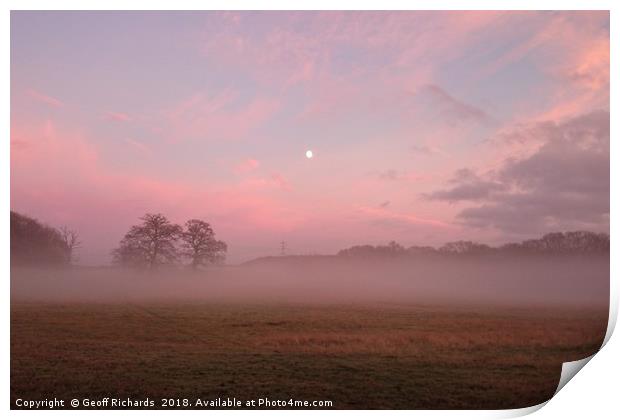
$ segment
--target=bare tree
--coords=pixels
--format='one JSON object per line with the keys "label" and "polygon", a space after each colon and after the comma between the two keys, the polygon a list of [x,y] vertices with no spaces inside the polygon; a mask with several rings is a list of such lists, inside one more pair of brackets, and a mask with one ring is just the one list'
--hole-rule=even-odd
{"label": "bare tree", "polygon": [[80,247],[81,243],[79,240],[79,236],[77,232],[68,228],[67,226],[62,226],[59,230],[60,235],[62,239],[62,243],[66,261],[66,264],[71,264],[74,259],[74,253],[76,249]]}
{"label": "bare tree", "polygon": [[486,253],[492,251],[492,248],[487,245],[474,242],[470,241],[457,241],[453,242],[449,242],[440,247],[438,251],[443,254],[456,255],[464,255],[479,254]]}
{"label": "bare tree", "polygon": [[215,234],[209,223],[197,219],[193,219],[186,222],[185,229],[182,234],[182,255],[190,259],[192,268],[196,269],[200,266],[216,263],[220,263],[224,261],[227,248],[226,243],[215,239]]}
{"label": "bare tree", "polygon": [[113,255],[115,262],[123,265],[148,267],[152,269],[159,265],[173,263],[177,260],[178,254],[176,243],[180,238],[182,233],[182,229],[179,225],[173,224],[162,214],[152,214],[148,213],[139,219],[144,222],[140,225],[133,225],[121,241],[119,247],[113,251]]}

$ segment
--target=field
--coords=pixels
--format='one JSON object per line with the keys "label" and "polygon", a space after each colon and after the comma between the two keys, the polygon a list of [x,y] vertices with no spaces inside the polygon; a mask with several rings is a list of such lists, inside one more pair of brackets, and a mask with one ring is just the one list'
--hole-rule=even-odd
{"label": "field", "polygon": [[349,304],[219,303],[210,302],[162,303],[33,303],[13,301],[11,309],[11,400],[14,408],[16,399],[91,398],[113,397],[139,399],[181,398],[211,400],[217,398],[331,400],[335,409],[384,409],[516,408],[534,405],[552,397],[558,383],[562,362],[588,357],[601,346],[607,323],[607,310],[576,309],[474,306],[428,306],[400,303]]}

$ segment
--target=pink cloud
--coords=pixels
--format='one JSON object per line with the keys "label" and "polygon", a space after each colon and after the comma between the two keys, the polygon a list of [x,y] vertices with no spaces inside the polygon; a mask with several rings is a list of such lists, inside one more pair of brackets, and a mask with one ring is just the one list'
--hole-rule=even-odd
{"label": "pink cloud", "polygon": [[[60,136],[57,127],[53,121],[48,119],[41,123],[19,124],[13,123],[11,130],[11,139],[30,146],[25,150],[12,150],[11,159],[11,169],[23,170],[25,176],[46,179],[54,173],[70,173],[71,169],[77,170],[81,173],[90,173],[98,158],[98,154],[93,146],[82,139],[77,132],[64,132]],[[67,169],[63,170],[66,164]]]}
{"label": "pink cloud", "polygon": [[610,42],[609,38],[602,37],[593,41],[588,48],[584,48],[575,55],[573,63],[569,66],[568,73],[568,77],[586,88],[597,91],[603,89],[607,89],[609,83],[610,69]]}
{"label": "pink cloud", "polygon": [[285,191],[292,191],[291,185],[288,179],[281,174],[277,173],[273,173],[268,177],[252,177],[244,179],[240,185],[243,190],[253,191],[267,189],[273,189]]}
{"label": "pink cloud", "polygon": [[258,168],[260,164],[258,160],[250,158],[247,159],[241,162],[234,167],[234,172],[238,175],[245,174],[254,170]]}
{"label": "pink cloud", "polygon": [[29,89],[25,92],[29,97],[41,103],[45,104],[54,108],[60,108],[64,106],[64,103],[60,100],[37,91],[33,89]]}
{"label": "pink cloud", "polygon": [[383,181],[396,181],[413,182],[417,182],[426,180],[430,177],[424,174],[412,171],[400,171],[392,169],[387,170],[378,173],[378,178]]}
{"label": "pink cloud", "polygon": [[133,119],[127,114],[119,112],[109,112],[105,113],[104,118],[111,121],[124,122],[129,122]]}
{"label": "pink cloud", "polygon": [[290,191],[292,188],[289,181],[282,175],[277,173],[273,173],[275,174],[272,174],[271,178],[279,188],[283,190]]}
{"label": "pink cloud", "polygon": [[[319,38],[308,36],[284,26],[275,26],[263,36],[250,36],[242,33],[239,26],[235,24],[221,26],[217,33],[205,33],[204,37],[203,52],[207,57],[217,57],[218,63],[248,70],[255,80],[262,83],[278,84],[285,88],[311,80],[323,69],[326,59],[323,49],[324,45]],[[229,22],[234,15],[236,23],[242,19],[241,15],[229,14],[223,16],[223,22]]]}
{"label": "pink cloud", "polygon": [[352,78],[339,78],[332,76],[324,75],[316,85],[309,97],[305,106],[297,116],[298,120],[309,120],[320,118],[330,117],[334,118],[343,113],[352,111],[369,105],[369,99],[360,87],[361,85]]}
{"label": "pink cloud", "polygon": [[534,120],[562,120],[599,108],[607,108],[609,103],[609,33],[604,22],[609,20],[609,12],[601,11],[582,12],[580,11],[553,15],[545,21],[544,27],[532,31],[529,37],[515,43],[514,47],[496,60],[482,75],[497,71],[516,61],[528,58],[535,62],[539,69],[558,83],[547,84],[554,89],[548,93],[535,92],[546,100],[540,101],[533,107],[530,100],[522,104],[523,111],[513,117],[512,122],[530,122]]}
{"label": "pink cloud", "polygon": [[173,120],[182,119],[193,119],[197,118],[202,114],[210,114],[215,113],[232,104],[236,101],[239,95],[236,91],[230,89],[226,89],[215,95],[208,95],[202,92],[198,92],[176,104],[171,110],[166,113],[166,116]]}
{"label": "pink cloud", "polygon": [[453,228],[453,226],[440,220],[434,219],[430,219],[418,217],[413,214],[407,214],[395,212],[387,209],[387,205],[379,208],[374,207],[359,207],[358,210],[362,215],[369,217],[372,219],[383,220],[387,220],[406,223],[412,225],[422,225],[431,226],[439,228]]}
{"label": "pink cloud", "polygon": [[[71,225],[79,229],[86,249],[99,253],[98,260],[117,244],[125,230],[145,212],[161,211],[178,223],[192,217],[205,218],[211,222],[223,239],[242,238],[249,243],[259,240],[264,233],[291,230],[303,222],[304,216],[262,193],[261,188],[282,189],[288,187],[284,176],[276,175],[265,179],[262,187],[255,184],[228,185],[211,182],[181,183],[148,175],[113,169],[102,158],[96,147],[81,132],[68,130],[51,121],[42,123],[13,124],[10,140],[28,147],[13,147],[11,151],[11,205],[14,210],[22,211],[53,225]],[[148,150],[135,140],[127,139],[127,143],[142,151]]]}
{"label": "pink cloud", "polygon": [[164,113],[160,128],[166,137],[173,142],[183,141],[188,138],[199,138],[213,140],[239,140],[256,130],[280,109],[280,101],[270,97],[257,97],[245,102],[239,102],[237,92],[227,90],[219,94],[211,96],[196,94],[182,101]]}
{"label": "pink cloud", "polygon": [[[578,19],[571,13],[557,14],[546,19],[544,27],[532,30],[530,36],[515,43],[513,47],[505,52],[490,64],[482,75],[487,75],[495,72],[513,63],[523,59],[543,48],[548,58],[538,62],[543,66],[543,70],[558,74],[566,78],[597,89],[607,84],[609,79],[609,35],[607,30],[600,28],[601,20],[608,12],[579,12]],[[530,17],[532,13],[526,13],[524,17]],[[528,20],[524,22],[525,26],[529,24]]]}
{"label": "pink cloud", "polygon": [[136,140],[128,137],[124,139],[126,143],[136,150],[144,154],[148,154],[152,153],[152,149],[148,146],[142,142]]}
{"label": "pink cloud", "polygon": [[[202,53],[224,68],[243,69],[244,74],[273,89],[288,89],[295,86],[302,86],[307,100],[299,115],[300,119],[333,117],[333,113],[352,112],[357,110],[374,111],[383,102],[389,107],[393,105],[394,90],[413,89],[431,82],[437,66],[459,56],[467,43],[479,36],[479,31],[496,22],[502,12],[461,12],[435,13],[381,12],[365,13],[329,11],[303,15],[299,13],[280,13],[279,24],[259,34],[247,34],[241,25],[229,23],[242,21],[247,15],[232,12],[220,13],[221,22],[210,27],[203,35]],[[389,61],[391,65],[371,66],[356,64],[344,69],[336,69],[341,49],[359,49],[369,56],[376,56]],[[303,30],[296,24],[303,20]]]}

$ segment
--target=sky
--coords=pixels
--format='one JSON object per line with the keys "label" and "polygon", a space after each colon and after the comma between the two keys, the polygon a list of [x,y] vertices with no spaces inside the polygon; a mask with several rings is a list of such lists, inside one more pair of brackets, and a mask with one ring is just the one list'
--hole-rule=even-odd
{"label": "sky", "polygon": [[229,247],[228,262],[236,263],[260,256],[278,254],[283,240],[290,254],[326,254],[357,244],[439,245],[452,240],[471,240],[495,244],[535,237],[552,231],[587,230],[609,233],[609,12],[93,12],[13,12],[11,18],[11,208],[53,226],[65,225],[79,232],[82,244],[78,257],[82,264],[105,264],[127,229],[146,213],[162,213],[177,224],[196,217],[208,221]]}

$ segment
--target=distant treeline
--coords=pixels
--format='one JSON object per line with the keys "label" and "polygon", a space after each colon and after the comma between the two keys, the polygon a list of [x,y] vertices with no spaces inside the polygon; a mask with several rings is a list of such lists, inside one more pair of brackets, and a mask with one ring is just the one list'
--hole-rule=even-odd
{"label": "distant treeline", "polygon": [[610,238],[608,234],[584,231],[560,232],[546,234],[541,239],[532,239],[517,243],[508,243],[498,247],[492,247],[485,244],[469,241],[460,241],[450,242],[438,248],[427,246],[412,246],[407,248],[393,241],[386,245],[373,246],[369,245],[358,245],[339,251],[337,256],[346,257],[384,257],[407,256],[457,255],[524,254],[546,255],[551,254],[561,255],[580,254],[610,254]]}
{"label": "distant treeline", "polygon": [[[193,268],[223,262],[227,249],[226,243],[215,239],[214,231],[207,222],[195,219],[187,221],[184,226],[173,224],[162,214],[147,214],[140,219],[142,223],[132,226],[113,253],[114,262],[120,265],[153,268],[157,266],[177,263],[184,260]],[[488,255],[608,255],[610,251],[610,238],[608,234],[583,231],[549,233],[540,238],[495,247],[471,241],[450,242],[438,248],[427,246],[412,246],[407,248],[393,241],[386,245],[360,245],[339,251],[337,257],[364,257],[463,256]],[[65,227],[57,228],[51,227],[24,215],[10,211],[10,242],[11,264],[24,265],[70,265],[74,258],[74,252],[80,245],[77,233]]]}
{"label": "distant treeline", "polygon": [[11,210],[10,215],[10,254],[11,264],[38,265],[68,265],[72,263],[74,251],[80,245],[77,233],[65,227],[54,228]]}

